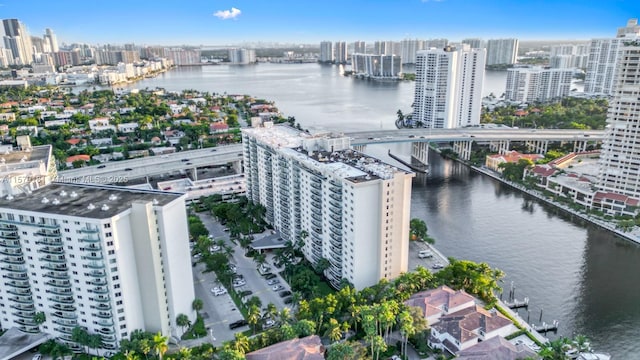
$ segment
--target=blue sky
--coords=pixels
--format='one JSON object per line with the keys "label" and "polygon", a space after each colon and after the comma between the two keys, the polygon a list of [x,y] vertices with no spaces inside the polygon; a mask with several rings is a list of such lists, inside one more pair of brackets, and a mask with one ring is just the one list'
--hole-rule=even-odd
{"label": "blue sky", "polygon": [[640,16],[640,0],[383,0],[324,0],[320,1],[298,0],[211,0],[207,1],[193,0],[172,1],[168,0],[110,0],[106,1],[84,0],[0,0],[0,18],[18,18],[26,24],[31,34],[41,36],[45,28],[52,28],[57,34],[60,42],[163,44],[219,45],[255,41],[314,43],[324,40],[339,41],[372,40],[399,40],[405,38],[435,38],[444,37],[454,41],[467,37],[515,37],[526,40],[539,39],[584,39],[615,36],[616,28],[625,24],[628,18]]}

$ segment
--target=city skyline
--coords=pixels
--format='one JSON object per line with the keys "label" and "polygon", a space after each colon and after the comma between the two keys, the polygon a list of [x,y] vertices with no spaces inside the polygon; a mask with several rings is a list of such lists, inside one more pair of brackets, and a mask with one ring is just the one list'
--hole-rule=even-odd
{"label": "city skyline", "polygon": [[[587,40],[591,38],[616,36],[611,30],[640,13],[640,3],[620,0],[610,2],[561,0],[530,1],[514,3],[504,0],[476,3],[460,0],[407,0],[402,2],[357,0],[347,3],[330,2],[314,3],[290,3],[278,0],[266,3],[243,0],[211,2],[193,1],[174,6],[149,7],[147,3],[115,2],[111,7],[100,7],[91,3],[70,0],[62,7],[53,2],[0,2],[3,18],[16,18],[23,21],[32,35],[40,35],[47,27],[56,31],[60,43],[127,43],[169,45],[226,45],[247,42],[314,43],[324,40],[342,41],[420,38],[444,38],[459,40],[468,37],[496,38],[503,37],[516,37],[522,40]],[[526,14],[526,21],[522,20],[521,14]]]}

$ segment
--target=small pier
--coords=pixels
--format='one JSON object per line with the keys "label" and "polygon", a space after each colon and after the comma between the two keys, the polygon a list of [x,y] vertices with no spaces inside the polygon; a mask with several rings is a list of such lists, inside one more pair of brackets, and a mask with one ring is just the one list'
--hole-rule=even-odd
{"label": "small pier", "polygon": [[521,300],[514,299],[511,301],[504,301],[505,305],[511,309],[528,308],[529,304],[529,299],[530,298],[526,297],[524,299],[520,301]]}
{"label": "small pier", "polygon": [[531,325],[533,329],[539,333],[556,332],[557,332],[559,323],[559,321],[555,320],[550,324],[543,322],[542,325]]}

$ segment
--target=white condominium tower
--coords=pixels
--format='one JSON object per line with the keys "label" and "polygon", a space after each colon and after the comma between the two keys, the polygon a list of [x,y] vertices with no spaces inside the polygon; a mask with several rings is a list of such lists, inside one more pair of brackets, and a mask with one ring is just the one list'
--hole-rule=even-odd
{"label": "white condominium tower", "polygon": [[614,90],[614,86],[616,82],[615,77],[623,44],[628,41],[640,38],[640,26],[637,25],[637,19],[630,19],[625,27],[618,28],[617,37],[606,39],[593,39],[591,40],[586,72],[585,77],[585,81],[584,92],[589,94],[602,95],[612,95]]}
{"label": "white condominium tower", "polygon": [[352,54],[351,59],[353,72],[356,76],[377,79],[399,79],[402,70],[402,66],[400,57],[396,55],[361,54]]}
{"label": "white condominium tower", "polygon": [[2,29],[0,29],[0,34],[3,38],[3,47],[1,43],[0,46],[8,49],[11,51],[13,64],[20,65],[30,65],[33,61],[33,49],[31,37],[23,23],[17,19],[4,19],[2,22]]}
{"label": "white condominium tower", "polygon": [[519,43],[518,39],[515,39],[492,39],[487,41],[487,54],[486,65],[516,64]]}
{"label": "white condominium tower", "polygon": [[401,60],[403,64],[415,64],[417,51],[425,49],[425,41],[417,39],[406,39],[401,41]]}
{"label": "white condominium tower", "polygon": [[599,185],[601,191],[623,194],[636,199],[640,199],[640,144],[637,140],[640,136],[640,39],[627,39],[620,49],[618,68],[616,73],[613,97],[609,104],[606,132],[602,147],[600,158]]}
{"label": "white condominium tower", "polygon": [[354,47],[353,52],[354,53],[362,53],[362,54],[366,53],[366,45],[365,41],[355,41],[353,47]]}
{"label": "white condominium tower", "polygon": [[419,127],[434,128],[454,128],[478,125],[480,121],[480,115],[486,51],[478,48],[472,49],[466,44],[459,48],[449,47],[442,49],[431,49],[418,52],[416,64],[416,77],[413,120]]}
{"label": "white condominium tower", "polygon": [[261,128],[242,129],[245,171],[247,182],[247,195],[249,199],[266,207],[266,217],[286,240],[295,240],[306,235],[303,251],[307,259],[315,265],[324,257],[331,265],[324,273],[334,286],[338,287],[343,278],[359,289],[376,284],[381,279],[391,279],[407,271],[411,184],[413,173],[400,170],[379,160],[350,149],[350,138],[332,135],[328,133],[311,135],[285,126],[274,126],[268,122]]}
{"label": "white condominium tower", "polygon": [[335,63],[340,64],[345,64],[347,61],[348,54],[347,47],[347,43],[345,42],[336,42],[334,46],[335,52]]}
{"label": "white condominium tower", "polygon": [[332,63],[335,59],[335,55],[333,45],[334,44],[330,41],[324,41],[320,43],[320,54],[319,61],[323,63]]}
{"label": "white condominium tower", "polygon": [[[0,274],[3,280],[0,284],[0,320],[3,329],[16,327],[25,332],[45,332],[76,348],[72,340],[72,332],[75,326],[84,328],[91,334],[100,334],[103,349],[117,349],[121,340],[129,337],[134,330],[141,329],[152,332],[160,332],[166,336],[178,336],[176,320],[177,315],[183,313],[193,322],[196,316],[191,306],[194,295],[184,194],[154,191],[132,190],[119,187],[57,183],[52,183],[27,193],[18,193],[0,198]],[[34,321],[37,313],[43,313],[46,320],[40,325]]]}
{"label": "white condominium tower", "polygon": [[573,71],[569,69],[558,68],[550,69],[539,67],[518,67],[516,68],[508,69],[505,95],[505,99],[511,101],[516,101],[525,103],[535,101],[543,102],[565,97],[569,95],[571,88],[571,81],[573,77]]}

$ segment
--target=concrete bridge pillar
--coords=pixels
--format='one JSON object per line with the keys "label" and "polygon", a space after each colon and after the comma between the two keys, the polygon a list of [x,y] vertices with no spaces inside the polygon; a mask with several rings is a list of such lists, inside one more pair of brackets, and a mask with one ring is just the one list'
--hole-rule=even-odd
{"label": "concrete bridge pillar", "polygon": [[470,160],[471,157],[472,141],[455,141],[453,144],[453,149],[458,155],[458,157],[464,160]]}
{"label": "concrete bridge pillar", "polygon": [[366,145],[352,145],[352,148],[357,151],[360,152],[365,152],[366,150]]}
{"label": "concrete bridge pillar", "polygon": [[232,161],[232,167],[235,173],[238,174],[243,173],[242,160]]}
{"label": "concrete bridge pillar", "polygon": [[412,145],[412,149],[411,156],[415,159],[421,163],[425,165],[428,165],[429,142],[413,142]]}
{"label": "concrete bridge pillar", "polygon": [[501,140],[499,141],[491,141],[490,144],[490,150],[494,152],[497,152],[502,155],[506,154],[510,149],[510,141],[508,140]]}
{"label": "concrete bridge pillar", "polygon": [[533,141],[530,140],[525,142],[525,145],[529,151],[536,152],[534,153],[544,154],[547,152],[548,148],[548,141],[541,140],[537,140]]}
{"label": "concrete bridge pillar", "polygon": [[195,168],[191,169],[192,171],[192,177],[193,181],[197,181],[198,180],[197,167],[193,167]]}
{"label": "concrete bridge pillar", "polygon": [[582,152],[586,151],[588,142],[586,141],[575,141],[574,144],[574,152]]}

